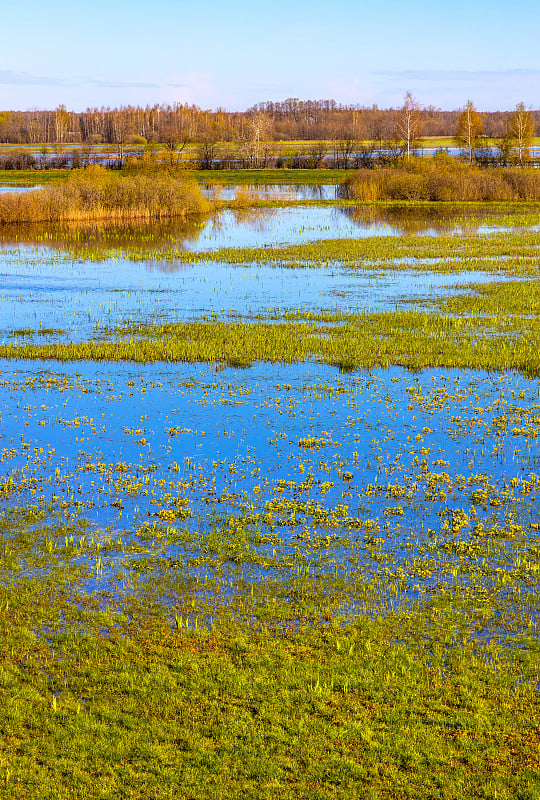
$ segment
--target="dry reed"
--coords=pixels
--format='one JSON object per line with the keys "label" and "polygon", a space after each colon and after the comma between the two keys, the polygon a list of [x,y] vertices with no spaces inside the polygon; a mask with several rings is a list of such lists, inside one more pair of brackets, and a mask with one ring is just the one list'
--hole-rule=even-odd
{"label": "dry reed", "polygon": [[443,155],[430,158],[413,158],[394,168],[357,170],[346,183],[348,196],[359,201],[370,202],[381,200],[406,201],[468,201],[477,202],[525,200],[540,200],[540,171],[532,168],[514,167],[504,167],[483,168],[465,163],[458,159]]}
{"label": "dry reed", "polygon": [[85,222],[104,220],[119,224],[134,220],[146,220],[151,221],[202,213],[209,210],[209,204],[202,195],[196,183],[183,178],[174,177],[165,172],[158,174],[124,174],[106,170],[98,165],[75,171],[65,184],[48,186],[26,193],[6,193],[0,197],[0,225],[17,225],[41,222]]}

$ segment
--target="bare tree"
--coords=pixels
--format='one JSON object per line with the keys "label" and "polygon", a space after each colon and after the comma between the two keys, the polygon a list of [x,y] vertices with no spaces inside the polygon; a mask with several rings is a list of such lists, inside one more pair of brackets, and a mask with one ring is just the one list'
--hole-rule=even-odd
{"label": "bare tree", "polygon": [[268,138],[270,127],[270,120],[266,113],[258,112],[251,115],[249,120],[248,129],[250,140],[250,148],[252,152],[252,162],[254,167],[259,167],[261,156],[262,143]]}
{"label": "bare tree", "polygon": [[339,133],[334,140],[333,152],[334,158],[334,166],[338,169],[348,169],[350,160],[353,158],[357,145],[351,133],[347,131],[342,131],[340,136]]}
{"label": "bare tree", "polygon": [[410,92],[406,92],[404,104],[400,111],[396,125],[396,138],[403,144],[403,148],[406,153],[407,159],[409,159],[415,144],[422,135],[423,119],[423,111],[415,100]]}
{"label": "bare tree", "polygon": [[478,146],[478,143],[482,135],[483,129],[482,120],[475,108],[471,100],[469,100],[460,115],[455,138],[457,142],[467,150],[469,155],[469,163],[472,163],[473,155]]}
{"label": "bare tree", "polygon": [[181,130],[177,125],[169,124],[164,129],[161,137],[164,148],[168,156],[169,164],[171,168],[178,165],[181,155],[187,145],[188,141],[187,132]]}
{"label": "bare tree", "polygon": [[69,130],[70,116],[66,109],[65,105],[61,105],[54,111],[54,118],[56,142],[63,143]]}
{"label": "bare tree", "polygon": [[531,112],[526,110],[524,103],[520,102],[517,106],[510,119],[508,130],[508,137],[513,147],[517,161],[522,165],[524,160],[528,160],[529,154],[529,150],[534,132],[534,120]]}

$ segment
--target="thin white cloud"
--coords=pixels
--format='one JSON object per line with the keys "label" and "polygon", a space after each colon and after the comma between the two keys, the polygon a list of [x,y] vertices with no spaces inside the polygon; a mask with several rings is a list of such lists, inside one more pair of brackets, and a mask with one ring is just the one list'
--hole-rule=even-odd
{"label": "thin white cloud", "polygon": [[536,78],[540,77],[540,70],[532,69],[517,69],[496,71],[484,70],[440,70],[426,69],[424,70],[378,71],[373,74],[387,78],[403,80],[403,79],[437,81],[442,80],[447,81],[452,80],[456,81],[475,82],[486,80],[500,79],[529,78]]}
{"label": "thin white cloud", "polygon": [[110,80],[87,78],[83,78],[74,81],[72,85],[91,86],[118,89],[128,88],[143,89],[182,88],[187,88],[188,84],[184,83],[170,82],[167,81],[161,82],[114,81]]}
{"label": "thin white cloud", "polygon": [[37,76],[26,73],[9,70],[0,70],[0,84],[11,85],[38,85],[61,86],[69,86],[73,83],[64,79],[44,76]]}
{"label": "thin white cloud", "polygon": [[142,89],[187,88],[190,84],[174,81],[127,81],[86,77],[74,77],[69,79],[58,77],[37,75],[11,70],[0,70],[0,84],[7,85],[29,85],[57,87],[73,87],[94,86],[102,88],[119,89],[129,88]]}

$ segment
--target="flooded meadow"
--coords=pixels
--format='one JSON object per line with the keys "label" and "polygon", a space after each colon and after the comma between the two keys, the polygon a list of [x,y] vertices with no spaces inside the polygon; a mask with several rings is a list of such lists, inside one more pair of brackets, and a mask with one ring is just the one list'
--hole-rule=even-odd
{"label": "flooded meadow", "polygon": [[[429,259],[395,270],[393,257],[376,265],[307,259],[298,267],[254,260],[229,264],[222,248],[266,248],[387,235],[403,248],[425,235],[459,241],[464,237],[501,235],[494,211],[438,216],[408,209],[401,215],[415,233],[397,229],[398,211],[300,206],[245,212],[225,211],[203,223],[165,229],[167,259],[130,257],[130,251],[96,238],[94,258],[74,252],[70,238],[64,251],[42,233],[42,243],[7,244],[1,256],[2,285],[0,323],[3,333],[1,401],[3,478],[0,485],[5,521],[35,515],[36,548],[66,559],[86,574],[79,586],[98,592],[132,582],[146,563],[145,592],[171,579],[171,563],[184,580],[195,581],[207,621],[221,593],[218,573],[226,576],[228,598],[254,589],[263,596],[280,582],[325,583],[325,590],[313,604],[293,602],[285,587],[278,591],[299,613],[319,620],[331,611],[346,623],[358,612],[358,586],[382,585],[402,607],[438,591],[481,591],[506,596],[509,580],[536,587],[538,554],[536,546],[540,409],[537,380],[511,371],[408,369],[357,363],[348,372],[318,362],[316,351],[288,365],[289,357],[242,361],[242,350],[223,362],[218,353],[178,364],[96,361],[92,345],[129,339],[137,350],[137,330],[164,340],[177,325],[220,326],[234,338],[239,323],[253,335],[264,324],[280,329],[284,320],[308,326],[308,337],[329,339],[353,317],[357,329],[373,315],[420,314],[438,318],[441,304],[469,287],[494,284],[493,253],[475,261],[475,269],[432,271]],[[91,348],[72,363],[49,359],[61,343]],[[514,265],[501,256],[497,283],[510,281]],[[517,215],[516,235],[534,236],[535,225]],[[340,588],[336,596],[327,580],[332,574]],[[319,315],[325,331],[308,323]],[[210,264],[203,258],[210,250],[218,255]],[[243,612],[258,618],[253,603]],[[174,238],[179,258],[171,257]],[[171,605],[186,602],[180,593]],[[198,563],[205,564],[205,585]],[[143,235],[153,243],[149,226]]]}
{"label": "flooded meadow", "polygon": [[[483,773],[496,730],[519,730],[537,698],[540,559],[540,375],[539,209],[533,205],[356,205],[338,196],[337,187],[282,187],[249,190],[261,207],[223,207],[198,221],[120,227],[40,227],[3,233],[0,255],[0,611],[8,648],[0,681],[19,688],[29,668],[36,676],[34,706],[69,727],[83,750],[97,733],[85,727],[95,714],[122,728],[113,706],[140,697],[133,719],[177,717],[170,697],[192,697],[188,717],[212,698],[236,695],[242,708],[291,700],[288,712],[267,711],[268,731],[298,713],[310,728],[310,775],[329,737],[311,726],[319,715],[336,713],[336,727],[371,759],[377,736],[399,784],[402,758],[437,761],[422,797],[437,797],[436,775],[446,774],[448,747],[457,759],[455,792],[474,774],[486,796],[512,797],[523,764],[536,775],[537,741],[524,737],[507,763]],[[181,749],[197,764],[208,746],[187,735]],[[14,700],[3,728],[13,732],[26,713]],[[223,734],[238,750],[251,723]],[[341,764],[343,789],[360,775]],[[239,788],[248,784],[240,759],[235,768]],[[219,197],[226,204],[239,194],[233,186]],[[256,767],[276,771],[277,782],[285,780],[281,765]],[[404,734],[405,705],[414,719]],[[330,771],[312,779],[326,787]]]}

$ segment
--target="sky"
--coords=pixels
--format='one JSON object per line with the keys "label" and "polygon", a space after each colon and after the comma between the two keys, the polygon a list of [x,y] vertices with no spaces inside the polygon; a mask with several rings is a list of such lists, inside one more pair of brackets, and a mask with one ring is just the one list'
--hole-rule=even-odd
{"label": "sky", "polygon": [[54,108],[61,104],[76,111],[90,107],[187,103],[210,109],[243,110],[261,101],[295,99],[333,99],[341,103],[384,108],[401,106],[408,90],[420,105],[446,109],[460,108],[470,99],[480,111],[513,109],[522,100],[527,107],[540,108],[539,0],[428,0],[388,0],[378,3],[361,0],[272,0],[271,4],[248,0],[189,2],[182,0],[99,0],[73,0],[2,0],[3,39],[0,62],[0,109]]}

